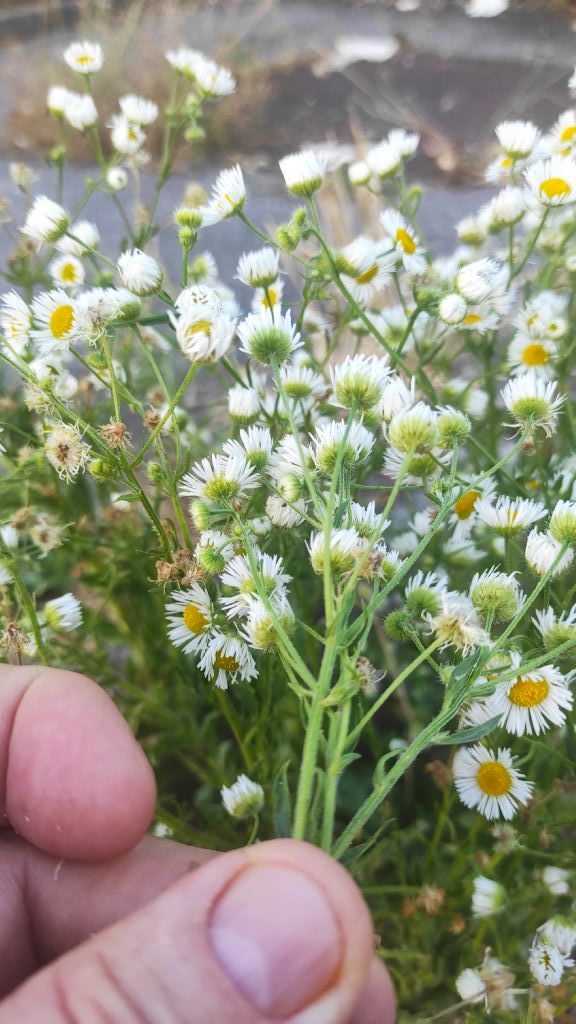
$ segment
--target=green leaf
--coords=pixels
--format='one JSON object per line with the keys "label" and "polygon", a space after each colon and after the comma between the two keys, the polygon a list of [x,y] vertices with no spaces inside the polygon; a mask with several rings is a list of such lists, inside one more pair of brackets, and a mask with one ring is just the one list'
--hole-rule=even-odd
{"label": "green leaf", "polygon": [[433,743],[440,745],[456,745],[472,743],[484,737],[500,725],[502,716],[498,715],[479,725],[461,730],[451,734],[441,734],[433,739]]}
{"label": "green leaf", "polygon": [[334,528],[339,528],[342,524],[346,510],[349,504],[345,501],[339,505],[334,514]]}
{"label": "green leaf", "polygon": [[478,648],[475,652],[464,659],[460,664],[456,666],[451,674],[449,681],[449,686],[457,686],[462,684],[467,681],[472,679],[478,666],[484,657],[485,648]]}
{"label": "green leaf", "polygon": [[340,862],[343,866],[347,866],[356,861],[371,849],[380,838],[385,828],[390,822],[388,821],[379,827],[375,834],[367,841],[357,846],[350,848],[343,853]]}
{"label": "green leaf", "polygon": [[288,771],[291,761],[287,761],[280,769],[273,782],[274,823],[276,838],[283,838],[290,837],[292,832],[292,818],[291,801],[288,780]]}
{"label": "green leaf", "polygon": [[133,492],[129,492],[122,494],[114,496],[114,502],[126,501],[127,502],[134,503],[139,501],[139,495]]}

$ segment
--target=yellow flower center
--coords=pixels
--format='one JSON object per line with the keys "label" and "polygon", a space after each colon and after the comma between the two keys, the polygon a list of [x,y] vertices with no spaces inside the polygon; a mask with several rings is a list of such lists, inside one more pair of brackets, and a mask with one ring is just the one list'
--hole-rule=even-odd
{"label": "yellow flower center", "polygon": [[56,308],[51,315],[49,324],[52,335],[58,340],[68,334],[74,322],[74,313],[72,305],[64,305]]}
{"label": "yellow flower center", "polygon": [[572,140],[576,134],[576,124],[573,124],[566,127],[562,132],[560,138],[561,142],[568,142]]}
{"label": "yellow flower center", "polygon": [[77,63],[81,66],[89,66],[92,62],[92,58],[88,54],[84,54],[76,57]]}
{"label": "yellow flower center", "polygon": [[533,479],[528,480],[527,485],[530,489],[534,490],[538,490],[540,487],[539,481],[533,478]]}
{"label": "yellow flower center", "polygon": [[561,199],[570,196],[571,188],[568,182],[561,178],[549,178],[542,182],[540,186],[540,191],[548,200]]}
{"label": "yellow flower center", "polygon": [[544,365],[548,362],[549,354],[545,347],[539,343],[531,343],[523,350],[522,357],[522,361],[528,366],[539,366]]}
{"label": "yellow flower center", "polygon": [[512,166],[512,158],[508,156],[503,158],[500,165],[501,167],[506,169]]}
{"label": "yellow flower center", "polygon": [[236,658],[232,655],[226,656],[220,650],[215,657],[215,664],[216,668],[229,672],[237,672],[240,666]]}
{"label": "yellow flower center", "polygon": [[545,699],[549,690],[549,686],[545,679],[522,678],[518,677],[517,681],[511,688],[508,694],[510,701],[517,706],[522,707],[534,707],[540,705]]}
{"label": "yellow flower center", "polygon": [[208,320],[199,320],[190,325],[187,329],[187,334],[191,335],[203,333],[210,337],[212,325]]}
{"label": "yellow flower center", "polygon": [[463,321],[464,324],[473,325],[481,321],[481,317],[477,314],[467,314]]}
{"label": "yellow flower center", "polygon": [[476,503],[481,494],[482,493],[476,490],[471,490],[460,497],[456,502],[454,506],[454,511],[459,519],[464,520],[469,518],[472,514]]}
{"label": "yellow flower center", "polygon": [[209,624],[209,620],[197,606],[191,604],[185,607],[183,616],[184,622],[187,628],[193,633],[198,635],[205,631]]}
{"label": "yellow flower center", "polygon": [[492,761],[482,764],[479,768],[476,775],[476,780],[479,786],[486,795],[495,797],[504,795],[510,790],[512,782],[511,776],[509,770],[502,763]]}
{"label": "yellow flower center", "polygon": [[271,287],[269,287],[264,293],[262,297],[262,304],[264,308],[268,308],[272,309],[277,304],[278,300],[277,290]]}
{"label": "yellow flower center", "polygon": [[396,240],[407,254],[412,255],[416,250],[416,243],[409,233],[403,228],[398,228],[396,232]]}
{"label": "yellow flower center", "polygon": [[356,280],[358,284],[366,284],[371,282],[377,274],[378,270],[377,264],[375,264],[362,274],[357,276]]}
{"label": "yellow flower center", "polygon": [[72,263],[67,263],[62,267],[61,272],[61,279],[66,282],[75,283],[77,279],[77,270],[76,266]]}

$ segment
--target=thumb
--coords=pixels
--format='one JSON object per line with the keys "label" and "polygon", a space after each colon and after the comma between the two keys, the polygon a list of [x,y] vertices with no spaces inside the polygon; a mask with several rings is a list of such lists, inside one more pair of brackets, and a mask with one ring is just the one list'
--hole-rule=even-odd
{"label": "thumb", "polygon": [[[292,1024],[344,1024],[349,1020],[365,985],[372,960],[372,930],[369,915],[361,895],[344,869],[314,847],[290,840],[278,840],[219,856],[176,882],[156,900],[50,965],[12,994],[0,1007],[0,1024],[105,1024],[167,1024],[171,1022],[242,1024],[288,1021]],[[382,1006],[382,1022],[391,1021],[389,1006]]]}

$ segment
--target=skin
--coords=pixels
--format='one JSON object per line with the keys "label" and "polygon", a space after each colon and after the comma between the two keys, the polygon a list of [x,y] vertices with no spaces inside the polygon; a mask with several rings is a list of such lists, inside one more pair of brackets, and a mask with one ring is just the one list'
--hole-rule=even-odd
{"label": "skin", "polygon": [[[339,865],[310,845],[282,839],[221,855],[146,836],[157,793],[151,768],[110,698],[90,680],[70,672],[33,667],[1,667],[0,672],[0,929],[0,1024],[161,1024],[165,1022],[215,1024],[271,1024],[280,1020],[298,1024],[394,1024],[394,995],[384,965],[374,957],[370,917],[358,889]],[[250,958],[236,957],[236,971],[227,960],[230,942],[245,941],[246,912],[250,929],[283,939],[271,987],[265,991],[244,968]],[[286,907],[281,932],[270,912],[271,900]],[[296,901],[280,898],[286,879],[293,885]],[[301,896],[302,912],[290,914]]]}

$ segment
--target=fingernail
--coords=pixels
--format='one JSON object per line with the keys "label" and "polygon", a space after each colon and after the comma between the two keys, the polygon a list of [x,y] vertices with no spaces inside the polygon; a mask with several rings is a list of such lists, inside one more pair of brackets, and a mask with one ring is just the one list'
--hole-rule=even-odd
{"label": "fingernail", "polygon": [[282,1020],[305,1008],[324,992],[335,979],[342,959],[343,947],[340,928],[322,889],[306,874],[282,864],[259,864],[247,868],[236,877],[216,904],[211,921],[211,937],[214,950],[225,971],[249,1002],[261,1012]]}

